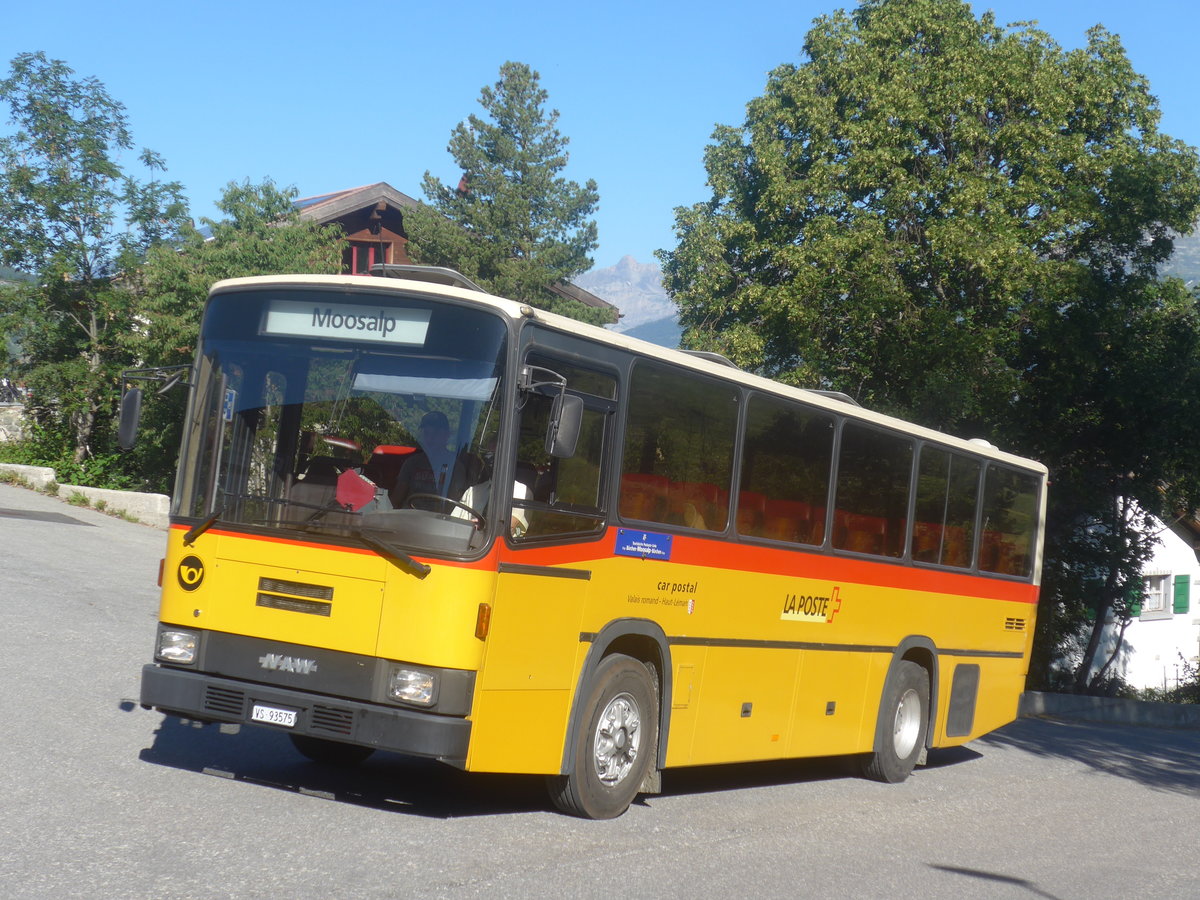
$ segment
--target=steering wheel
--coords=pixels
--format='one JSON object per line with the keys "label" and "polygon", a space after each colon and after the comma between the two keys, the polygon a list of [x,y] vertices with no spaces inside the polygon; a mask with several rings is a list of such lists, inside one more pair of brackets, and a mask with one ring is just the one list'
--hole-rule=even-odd
{"label": "steering wheel", "polygon": [[461,509],[473,517],[475,528],[481,527],[484,520],[483,514],[462,501],[436,494],[424,493],[414,493],[407,498],[406,505],[410,508],[419,508],[413,502],[419,500],[430,500]]}

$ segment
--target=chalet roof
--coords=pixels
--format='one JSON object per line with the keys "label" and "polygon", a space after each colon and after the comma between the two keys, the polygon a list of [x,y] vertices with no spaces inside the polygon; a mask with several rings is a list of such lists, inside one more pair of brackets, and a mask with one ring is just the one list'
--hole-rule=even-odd
{"label": "chalet roof", "polygon": [[421,206],[420,202],[397,190],[385,182],[378,183],[297,200],[294,205],[299,212],[301,219],[309,221],[328,222],[354,211],[383,202],[395,208],[414,207]]}
{"label": "chalet roof", "polygon": [[[327,223],[369,206],[377,206],[381,201],[396,210],[423,206],[421,202],[397,190],[386,181],[297,200],[294,204],[303,220]],[[560,281],[549,289],[558,296],[581,303],[587,307],[609,311],[614,322],[619,318],[620,312],[614,305],[576,285]]]}

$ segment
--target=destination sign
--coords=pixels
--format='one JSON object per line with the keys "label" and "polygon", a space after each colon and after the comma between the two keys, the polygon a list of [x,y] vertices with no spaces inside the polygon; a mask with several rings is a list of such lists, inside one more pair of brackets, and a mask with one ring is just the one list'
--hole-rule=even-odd
{"label": "destination sign", "polygon": [[366,341],[396,345],[419,346],[424,344],[429,326],[430,310],[401,309],[378,306],[331,304],[314,301],[273,300],[268,303],[262,333],[266,335],[309,337],[353,341]]}

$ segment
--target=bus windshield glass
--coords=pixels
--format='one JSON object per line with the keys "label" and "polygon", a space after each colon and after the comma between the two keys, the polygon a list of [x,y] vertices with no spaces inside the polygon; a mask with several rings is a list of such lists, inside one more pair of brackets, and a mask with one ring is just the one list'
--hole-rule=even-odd
{"label": "bus windshield glass", "polygon": [[487,544],[490,510],[467,507],[461,500],[468,488],[488,482],[499,427],[506,328],[499,315],[441,302],[349,291],[284,289],[218,293],[210,302],[201,339],[193,411],[187,426],[176,494],[177,514],[229,525],[274,528],[355,538],[407,551],[470,554]]}

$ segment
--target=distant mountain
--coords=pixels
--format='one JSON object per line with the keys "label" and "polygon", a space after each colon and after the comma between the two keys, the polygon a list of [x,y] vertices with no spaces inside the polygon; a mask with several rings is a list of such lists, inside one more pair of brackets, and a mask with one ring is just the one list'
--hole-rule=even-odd
{"label": "distant mountain", "polygon": [[[661,268],[657,263],[639,263],[631,256],[625,256],[615,266],[592,270],[574,279],[576,284],[615,305],[623,315],[613,330],[665,347],[678,348],[681,334],[677,312],[663,288]],[[1200,222],[1192,235],[1176,236],[1174,256],[1161,270],[1161,274],[1181,278],[1191,287],[1200,286]]]}
{"label": "distant mountain", "polygon": [[574,283],[616,306],[621,311],[621,319],[613,329],[619,332],[627,332],[639,326],[675,316],[676,311],[663,288],[661,267],[655,263],[639,263],[631,256],[625,256],[615,266],[592,270],[574,279]]}
{"label": "distant mountain", "polygon": [[627,336],[640,339],[660,346],[675,349],[679,347],[682,330],[675,315],[638,325],[624,332]]}
{"label": "distant mountain", "polygon": [[1177,277],[1184,281],[1191,287],[1200,286],[1200,222],[1191,235],[1175,237],[1175,251],[1168,263],[1161,268],[1161,274]]}
{"label": "distant mountain", "polygon": [[0,266],[0,283],[15,283],[19,282],[30,283],[36,280],[34,276],[19,271],[5,266]]}

